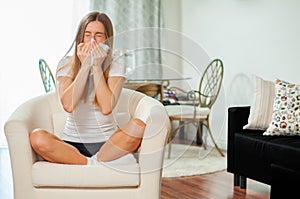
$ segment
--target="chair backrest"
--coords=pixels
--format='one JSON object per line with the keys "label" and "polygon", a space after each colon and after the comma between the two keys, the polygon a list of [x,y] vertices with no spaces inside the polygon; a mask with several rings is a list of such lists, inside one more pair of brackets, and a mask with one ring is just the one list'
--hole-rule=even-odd
{"label": "chair backrest", "polygon": [[223,62],[219,59],[213,59],[215,60],[211,61],[204,71],[200,81],[199,88],[199,92],[200,94],[199,99],[199,103],[200,107],[206,107],[211,108],[212,106],[215,102],[217,98],[222,84],[223,74],[224,69],[223,68]]}
{"label": "chair backrest", "polygon": [[56,88],[55,78],[54,77],[49,66],[44,59],[39,59],[39,69],[42,80],[46,94],[47,93],[51,91],[54,91]]}

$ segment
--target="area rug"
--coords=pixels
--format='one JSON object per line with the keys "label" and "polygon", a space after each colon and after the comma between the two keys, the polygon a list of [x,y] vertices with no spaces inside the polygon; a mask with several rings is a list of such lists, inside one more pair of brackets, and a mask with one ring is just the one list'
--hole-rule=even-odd
{"label": "area rug", "polygon": [[189,176],[205,174],[212,173],[217,171],[221,171],[226,169],[227,163],[226,165],[227,158],[225,152],[225,157],[222,157],[215,148],[209,147],[205,150],[201,147],[178,144],[172,144],[171,156],[168,160],[168,146],[166,147],[163,168],[162,177],[166,178],[177,177]]}

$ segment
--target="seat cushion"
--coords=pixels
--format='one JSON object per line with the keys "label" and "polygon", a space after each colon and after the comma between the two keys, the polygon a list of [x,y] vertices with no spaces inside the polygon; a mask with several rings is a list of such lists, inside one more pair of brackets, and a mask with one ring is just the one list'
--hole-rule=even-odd
{"label": "seat cushion", "polygon": [[139,165],[136,163],[128,165],[120,165],[114,166],[114,168],[103,165],[95,165],[91,166],[83,165],[71,165],[52,163],[44,161],[39,161],[33,164],[32,171],[32,179],[34,187],[77,187],[86,188],[101,187],[105,188],[122,187],[135,187],[139,186],[140,182]]}
{"label": "seat cushion", "polygon": [[196,108],[196,115],[195,119],[206,119],[210,112],[210,109],[206,107],[196,107],[189,105],[168,105],[170,106],[165,106],[169,116],[179,117],[186,118],[194,118],[194,108]]}
{"label": "seat cushion", "polygon": [[236,134],[237,140],[240,140],[238,145],[245,144],[250,148],[248,148],[249,152],[257,151],[257,152],[261,157],[266,158],[265,156],[267,156],[269,160],[273,163],[283,163],[283,165],[295,165],[300,166],[300,136],[263,136],[262,133],[264,131],[247,131],[249,132],[244,131],[244,132]]}
{"label": "seat cushion", "polygon": [[294,170],[280,165],[274,164],[271,165],[272,170],[272,174],[271,193],[271,197],[272,199],[279,198],[279,199],[284,198],[294,198],[296,197],[294,196],[299,194],[299,184],[300,174],[299,170]]}
{"label": "seat cushion", "polygon": [[235,153],[237,162],[235,162],[237,168],[238,167],[241,172],[249,175],[254,179],[270,184],[271,182],[271,169],[270,165],[274,163],[280,165],[284,165],[288,167],[295,167],[295,169],[299,169],[300,163],[300,137],[290,136],[263,136],[263,131],[257,130],[251,130],[245,131],[235,134]]}

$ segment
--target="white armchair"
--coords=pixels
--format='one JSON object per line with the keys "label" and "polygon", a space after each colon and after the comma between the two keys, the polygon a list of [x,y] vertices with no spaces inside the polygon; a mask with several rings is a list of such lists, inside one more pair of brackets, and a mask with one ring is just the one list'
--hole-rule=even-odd
{"label": "white armchair", "polygon": [[42,95],[29,100],[18,107],[5,124],[5,132],[7,139],[11,159],[14,187],[14,199],[64,199],[68,198],[77,199],[123,198],[134,199],[160,199],[160,193],[164,153],[167,135],[170,130],[170,124],[168,116],[163,105],[158,101],[141,93],[127,89],[123,89],[119,102],[114,113],[119,124],[123,124],[140,111],[151,110],[149,116],[143,140],[138,153],[136,155],[138,162],[136,165],[124,165],[117,168],[119,169],[106,167],[102,165],[96,166],[70,165],[51,163],[43,160],[32,150],[29,140],[29,132],[36,128],[43,128],[56,134],[62,131],[66,119],[66,115],[61,106],[58,98],[57,93],[53,92]]}

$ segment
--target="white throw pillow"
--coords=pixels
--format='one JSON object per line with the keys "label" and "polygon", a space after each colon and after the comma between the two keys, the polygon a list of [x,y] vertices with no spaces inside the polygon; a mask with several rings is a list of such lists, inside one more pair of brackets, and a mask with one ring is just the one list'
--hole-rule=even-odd
{"label": "white throw pillow", "polygon": [[253,99],[248,120],[248,124],[247,124],[242,128],[245,129],[251,129],[266,130],[268,127],[272,119],[272,114],[274,101],[275,93],[275,86],[274,82],[269,81],[265,80],[260,77],[253,75],[254,91]]}
{"label": "white throw pillow", "polygon": [[269,126],[266,131],[263,135],[300,135],[300,85],[295,84],[291,83],[281,80],[276,80],[275,89],[275,97],[272,117],[272,121],[270,122]]}

